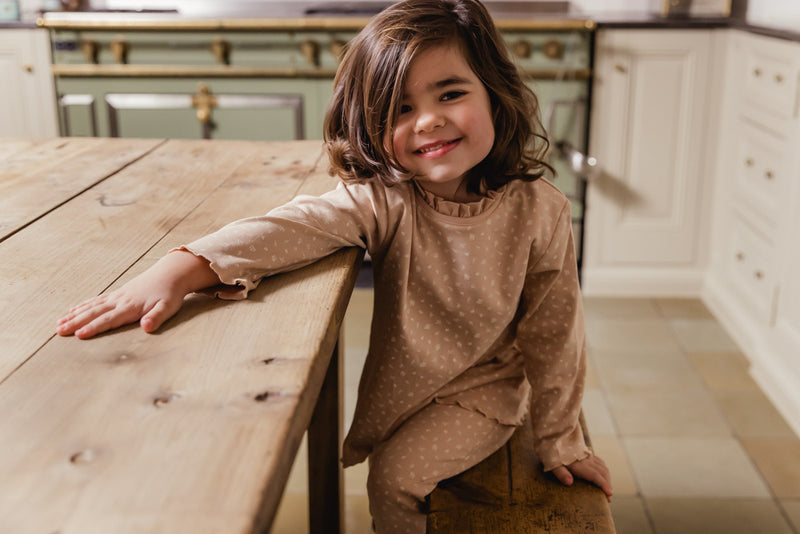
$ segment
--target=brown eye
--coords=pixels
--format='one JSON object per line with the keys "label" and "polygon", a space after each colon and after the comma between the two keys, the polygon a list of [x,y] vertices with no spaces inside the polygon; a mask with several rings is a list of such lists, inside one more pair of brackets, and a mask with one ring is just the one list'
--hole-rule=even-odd
{"label": "brown eye", "polygon": [[444,101],[448,101],[456,99],[466,94],[466,92],[464,91],[449,91],[442,95],[441,100]]}

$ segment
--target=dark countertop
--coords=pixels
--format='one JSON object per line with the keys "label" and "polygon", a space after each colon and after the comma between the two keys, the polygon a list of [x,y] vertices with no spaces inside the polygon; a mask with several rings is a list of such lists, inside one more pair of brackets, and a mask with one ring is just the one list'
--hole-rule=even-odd
{"label": "dark countertop", "polygon": [[[378,10],[392,2],[386,1],[336,2],[324,0],[319,1],[269,2],[254,8],[252,3],[238,3],[233,0],[224,4],[224,16],[210,8],[200,8],[181,13],[165,11],[143,12],[52,12],[39,19],[0,23],[0,28],[19,28],[50,27],[126,29],[171,29],[175,28],[192,29],[292,29],[360,29]],[[486,4],[500,27],[507,30],[550,29],[689,29],[732,28],[782,39],[800,42],[800,32],[754,25],[735,17],[661,16],[657,14],[631,13],[592,14],[569,11],[568,2],[557,1],[529,3],[521,2],[491,1]]]}

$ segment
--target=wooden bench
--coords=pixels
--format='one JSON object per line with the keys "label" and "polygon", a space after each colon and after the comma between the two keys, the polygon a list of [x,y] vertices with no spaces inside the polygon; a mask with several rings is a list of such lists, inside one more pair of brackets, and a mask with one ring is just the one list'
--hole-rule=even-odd
{"label": "wooden bench", "polygon": [[[500,450],[476,466],[457,476],[441,482],[431,495],[427,524],[427,534],[465,533],[552,533],[571,534],[616,532],[606,497],[602,490],[580,479],[570,487],[562,485],[554,476],[544,473],[538,458],[532,448],[532,427],[527,421]],[[592,447],[582,414],[581,423],[587,444]]]}

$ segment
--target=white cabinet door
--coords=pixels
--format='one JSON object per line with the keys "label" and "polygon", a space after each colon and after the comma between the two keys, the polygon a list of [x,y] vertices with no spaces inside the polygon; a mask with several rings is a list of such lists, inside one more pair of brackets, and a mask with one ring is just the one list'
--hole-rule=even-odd
{"label": "white cabinet door", "polygon": [[39,137],[58,136],[55,94],[51,72],[49,42],[46,30],[34,29],[0,29],[0,109],[0,136]]}
{"label": "white cabinet door", "polygon": [[606,172],[589,183],[587,203],[586,254],[583,271],[584,291],[591,294],[642,295],[677,294],[697,295],[700,291],[706,259],[710,181],[706,175],[708,123],[712,74],[713,30],[626,30],[599,30],[597,37],[595,79],[591,121],[590,150]]}

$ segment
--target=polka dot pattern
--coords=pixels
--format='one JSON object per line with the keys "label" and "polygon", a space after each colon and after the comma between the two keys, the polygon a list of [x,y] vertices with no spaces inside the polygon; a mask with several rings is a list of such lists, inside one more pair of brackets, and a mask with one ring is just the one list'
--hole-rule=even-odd
{"label": "polka dot pattern", "polygon": [[300,267],[345,246],[365,247],[374,261],[375,303],[369,350],[359,386],[359,395],[353,423],[344,444],[344,465],[359,463],[388,441],[407,420],[435,402],[475,412],[501,425],[519,425],[529,412],[534,424],[537,452],[548,469],[588,456],[578,422],[583,386],[585,349],[581,300],[578,286],[569,204],[564,195],[545,179],[532,182],[515,181],[471,204],[454,203],[431,195],[410,182],[388,188],[374,183],[347,185],[319,197],[302,196],[264,216],[243,219],[185,247],[206,258],[230,289],[219,294],[227,298],[242,298],[266,275]]}

